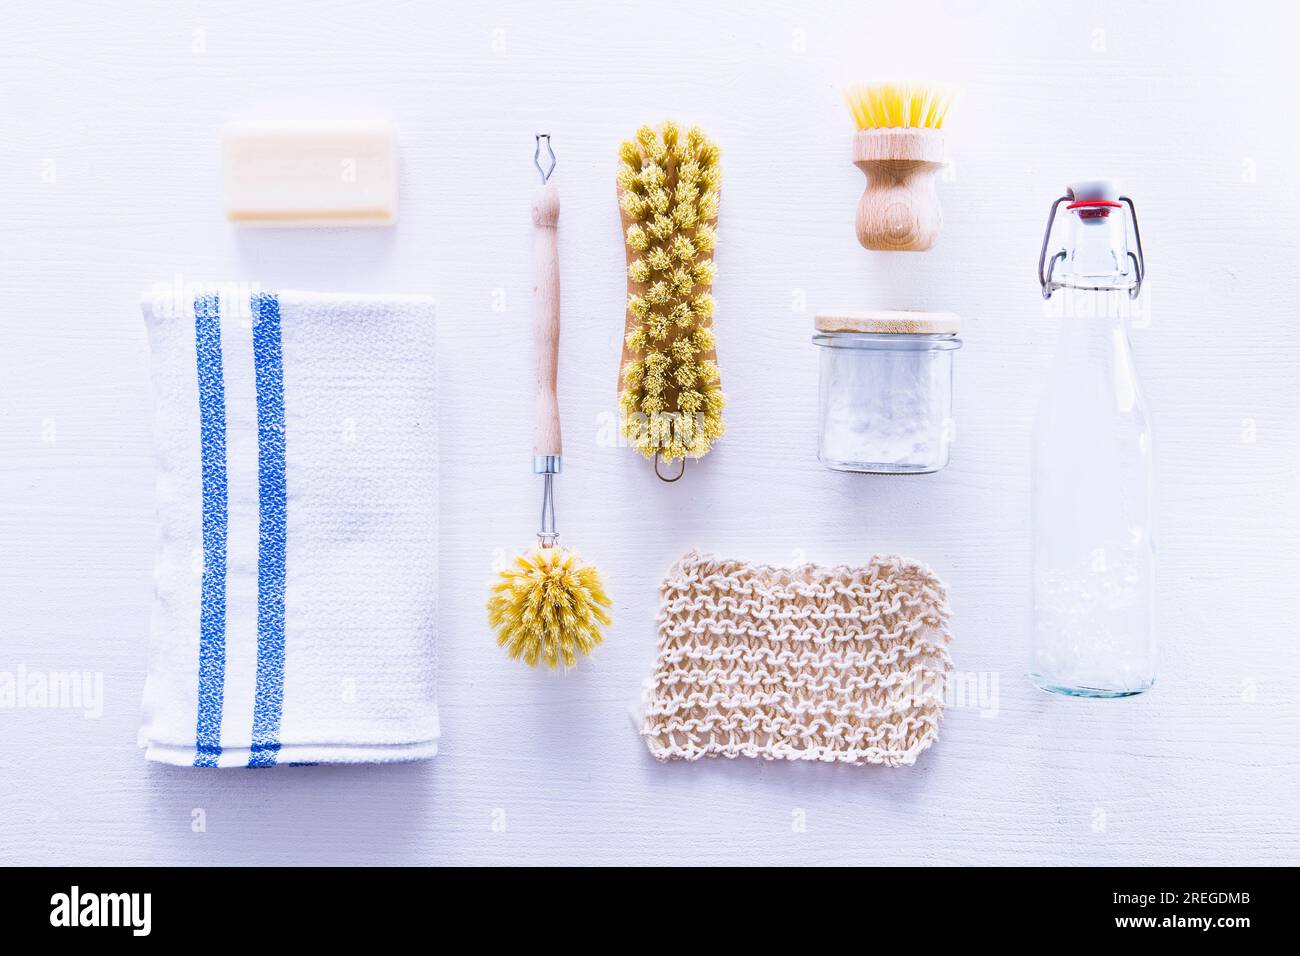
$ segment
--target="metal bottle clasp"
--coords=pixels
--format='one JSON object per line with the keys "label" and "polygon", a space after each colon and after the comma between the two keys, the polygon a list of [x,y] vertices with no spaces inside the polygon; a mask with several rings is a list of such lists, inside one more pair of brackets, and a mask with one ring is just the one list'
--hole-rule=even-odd
{"label": "metal bottle clasp", "polygon": [[[1038,274],[1044,299],[1049,299],[1054,290],[1063,286],[1053,284],[1052,277],[1055,265],[1067,255],[1064,249],[1055,253],[1049,262],[1047,255],[1053,225],[1060,203],[1073,201],[1073,196],[1065,195],[1055,200],[1050,209],[1038,263]],[[1130,299],[1136,299],[1139,295],[1145,275],[1145,260],[1135,206],[1131,198],[1119,195],[1118,200],[1128,208],[1128,220],[1132,226],[1136,255],[1131,249],[1126,253],[1133,263],[1135,271],[1135,282],[1128,290]]]}

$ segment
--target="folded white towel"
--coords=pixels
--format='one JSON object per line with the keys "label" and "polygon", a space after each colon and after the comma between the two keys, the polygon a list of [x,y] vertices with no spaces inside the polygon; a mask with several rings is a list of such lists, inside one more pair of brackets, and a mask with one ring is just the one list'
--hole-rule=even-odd
{"label": "folded white towel", "polygon": [[400,761],[432,757],[439,734],[435,682],[437,467],[434,307],[430,297],[212,292],[176,304],[163,297],[146,301],[144,311],[153,356],[159,543],[149,665],[139,742],[149,759],[172,764],[218,767],[303,763]]}

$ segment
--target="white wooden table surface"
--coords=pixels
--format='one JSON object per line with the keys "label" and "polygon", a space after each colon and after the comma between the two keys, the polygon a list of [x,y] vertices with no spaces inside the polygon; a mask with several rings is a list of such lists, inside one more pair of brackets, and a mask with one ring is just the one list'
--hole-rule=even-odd
{"label": "white wooden table surface", "polygon": [[[0,709],[0,863],[1271,863],[1300,861],[1300,561],[1297,162],[1295,11],[1233,3],[752,3],[743,15],[720,4],[474,3],[23,3],[7,4],[0,50],[0,669],[102,672],[105,703],[99,720],[68,710]],[[142,290],[179,278],[327,290],[432,292],[438,297],[442,399],[440,680],[443,750],[433,763],[381,768],[206,772],[147,766],[135,744],[151,592],[152,480]],[[929,562],[951,586],[957,667],[998,677],[996,707],[951,708],[938,743],[911,771],[725,761],[661,767],[646,754],[626,713],[653,661],[656,584],[674,558],[692,546],[756,560],[848,561],[891,550]],[[1047,207],[1069,179],[1111,175],[1138,201],[1150,267],[1151,320],[1133,339],[1158,438],[1161,540],[1158,687],[1143,699],[1095,703],[1050,698],[1026,684],[1028,427],[1054,342],[1033,273]],[[726,153],[716,316],[730,433],[682,485],[662,486],[633,452],[601,441],[612,412],[625,283],[612,173],[617,143],[641,124],[671,116],[704,126]],[[560,393],[568,439],[558,507],[565,538],[601,568],[616,599],[616,623],[595,660],[562,678],[506,662],[485,629],[482,601],[494,558],[529,544],[539,495],[530,467],[530,201],[534,131],[550,131],[559,160],[564,304]],[[951,308],[967,322],[957,365],[958,440],[951,467],[938,475],[895,480],[831,474],[815,462],[815,310],[858,307]],[[220,217],[217,133],[230,118],[392,117],[401,134],[402,222],[389,231],[238,233]],[[851,126],[837,90],[845,80],[894,76],[951,78],[967,91],[951,123],[952,180],[941,186],[947,225],[932,254],[887,256],[861,250],[851,228],[862,175],[848,163]]]}

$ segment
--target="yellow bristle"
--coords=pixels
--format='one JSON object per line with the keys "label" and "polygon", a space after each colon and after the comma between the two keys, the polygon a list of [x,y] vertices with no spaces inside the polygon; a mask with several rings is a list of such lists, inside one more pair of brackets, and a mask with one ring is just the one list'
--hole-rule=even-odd
{"label": "yellow bristle", "polygon": [[632,168],[622,165],[616,175],[616,180],[620,188],[626,191],[634,190],[639,187],[641,180],[637,173]]}
{"label": "yellow bristle", "polygon": [[497,645],[504,647],[512,658],[521,659],[531,667],[543,660],[549,668],[575,666],[579,654],[588,654],[602,643],[601,625],[610,625],[611,618],[607,610],[612,603],[595,568],[582,562],[577,555],[558,547],[536,549],[517,558],[513,564],[502,572],[491,593],[487,606],[489,623],[497,631]]}
{"label": "yellow bristle", "polygon": [[638,179],[648,189],[656,189],[662,187],[666,181],[666,174],[663,168],[656,163],[649,163],[641,169]]}
{"label": "yellow bristle", "polygon": [[717,218],[719,205],[719,194],[715,191],[710,191],[701,197],[698,204],[698,219],[709,222]]}
{"label": "yellow bristle", "polygon": [[674,220],[669,215],[656,215],[649,225],[649,229],[653,238],[660,240],[667,240],[672,236],[675,230]]}
{"label": "yellow bristle", "polygon": [[622,205],[629,218],[635,220],[640,219],[645,216],[648,207],[645,199],[630,191],[624,191],[622,195]]}
{"label": "yellow bristle", "polygon": [[635,143],[629,142],[625,142],[620,146],[619,157],[621,162],[632,169],[639,170],[641,167],[641,155]]}
{"label": "yellow bristle", "polygon": [[657,247],[649,254],[648,263],[652,269],[658,272],[665,272],[671,269],[673,265],[672,257],[668,251],[661,247]]}
{"label": "yellow bristle", "polygon": [[886,83],[852,85],[843,92],[845,99],[858,129],[891,128],[922,128],[941,129],[954,100],[955,90],[942,85],[915,83]]}

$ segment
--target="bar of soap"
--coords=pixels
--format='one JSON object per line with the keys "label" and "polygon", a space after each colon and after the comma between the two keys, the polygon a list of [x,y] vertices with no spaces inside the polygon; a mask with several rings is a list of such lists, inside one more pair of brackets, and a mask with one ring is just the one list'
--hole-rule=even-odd
{"label": "bar of soap", "polygon": [[229,124],[223,132],[224,198],[227,218],[238,225],[283,227],[386,226],[397,221],[398,188],[395,129],[390,122],[370,122],[324,123],[257,122]]}

